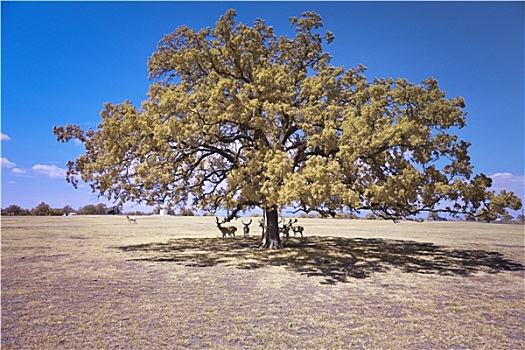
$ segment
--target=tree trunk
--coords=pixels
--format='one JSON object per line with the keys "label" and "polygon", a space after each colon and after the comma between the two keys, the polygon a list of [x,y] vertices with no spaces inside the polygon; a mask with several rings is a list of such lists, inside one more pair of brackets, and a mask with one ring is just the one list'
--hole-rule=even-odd
{"label": "tree trunk", "polygon": [[262,243],[261,248],[278,249],[283,248],[280,238],[279,234],[278,221],[278,213],[277,208],[273,207],[265,210],[266,224]]}

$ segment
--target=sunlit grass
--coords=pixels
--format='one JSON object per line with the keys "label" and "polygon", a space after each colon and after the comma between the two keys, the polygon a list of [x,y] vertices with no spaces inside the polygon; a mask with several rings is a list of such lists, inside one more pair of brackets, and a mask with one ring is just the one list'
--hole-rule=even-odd
{"label": "sunlit grass", "polygon": [[[257,250],[258,232],[252,223],[252,239],[221,239],[213,218],[139,218],[137,225],[131,225],[122,217],[21,218],[2,217],[2,349],[177,349],[467,349],[519,349],[525,347],[524,256],[524,226],[465,223],[400,223],[311,219],[300,220],[305,229],[305,240],[291,239],[282,251]],[[241,222],[233,222],[241,230]]]}

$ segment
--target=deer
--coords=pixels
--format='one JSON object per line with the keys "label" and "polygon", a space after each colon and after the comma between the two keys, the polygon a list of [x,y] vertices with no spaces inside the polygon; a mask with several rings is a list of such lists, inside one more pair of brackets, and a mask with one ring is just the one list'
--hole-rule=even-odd
{"label": "deer", "polygon": [[262,236],[264,240],[265,234],[265,224],[263,219],[258,220],[259,226],[262,230]]}
{"label": "deer", "polygon": [[[288,238],[289,238],[289,232],[292,225],[292,219],[290,219],[288,223],[283,225],[282,227],[279,227],[279,232],[283,234],[283,237]],[[283,222],[283,218],[282,217],[281,220],[278,222],[281,223]]]}
{"label": "deer", "polygon": [[294,238],[298,232],[299,234],[300,232],[301,238],[305,237],[303,235],[304,227],[302,226],[296,225],[298,226],[294,226],[293,223],[297,223],[298,220],[296,219],[294,220],[291,226],[291,228],[294,233]]}
{"label": "deer", "polygon": [[241,219],[241,223],[245,226],[243,228],[244,238],[247,238],[249,235],[250,230],[249,226],[252,222],[252,219],[250,219],[250,221],[248,223],[244,223]]}
{"label": "deer", "polygon": [[129,217],[129,215],[126,216],[126,217],[128,221],[128,223],[138,224],[137,223],[137,219],[134,217]]}
{"label": "deer", "polygon": [[216,221],[218,229],[220,230],[222,234],[222,238],[225,239],[227,235],[233,236],[235,239],[235,233],[237,229],[236,227],[232,226],[221,226],[221,223],[220,223],[218,218],[216,216]]}

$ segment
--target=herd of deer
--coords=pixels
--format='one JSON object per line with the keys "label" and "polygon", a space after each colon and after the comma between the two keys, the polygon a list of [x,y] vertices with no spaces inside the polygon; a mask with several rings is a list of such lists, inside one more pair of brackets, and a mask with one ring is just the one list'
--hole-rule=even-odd
{"label": "herd of deer", "polygon": [[[294,237],[299,233],[303,238],[304,226],[294,225],[294,223],[297,223],[297,219],[289,219],[288,223],[286,223],[279,227],[279,232],[282,233],[284,238],[290,238],[290,229],[294,233]],[[221,231],[223,239],[229,236],[235,237],[235,233],[237,230],[237,228],[233,226],[222,226],[222,224],[216,216],[216,221],[218,229]],[[252,222],[251,218],[248,224],[241,220],[241,222],[243,225],[243,234],[246,239],[249,235],[250,230],[249,226]],[[264,235],[264,224],[263,219],[259,220],[259,225],[263,230]],[[283,224],[283,218],[280,219],[279,224]]]}
{"label": "herd of deer", "polygon": [[[289,219],[288,223],[283,223],[283,217],[278,223],[283,225],[279,227],[279,231],[285,239],[290,237],[290,230],[292,230],[294,234],[294,238],[298,233],[303,237],[304,226],[292,225],[297,223],[297,219]],[[233,226],[222,226],[218,218],[216,217],[217,228],[218,227],[222,234],[223,239],[229,236],[235,237],[235,233],[237,230],[237,228]],[[250,229],[249,227],[252,222],[252,219],[247,223],[241,220],[241,222],[243,225],[243,232],[245,238],[249,237]],[[126,217],[129,223],[137,224],[137,219],[134,217],[127,216]],[[259,227],[261,227],[264,233],[265,225],[264,227],[264,222],[261,218],[259,221]]]}

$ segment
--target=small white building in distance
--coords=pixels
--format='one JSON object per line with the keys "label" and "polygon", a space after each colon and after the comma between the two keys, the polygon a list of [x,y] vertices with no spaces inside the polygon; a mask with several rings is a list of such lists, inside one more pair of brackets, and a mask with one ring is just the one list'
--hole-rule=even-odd
{"label": "small white building in distance", "polygon": [[159,216],[168,216],[168,210],[166,209],[161,209],[159,213]]}

